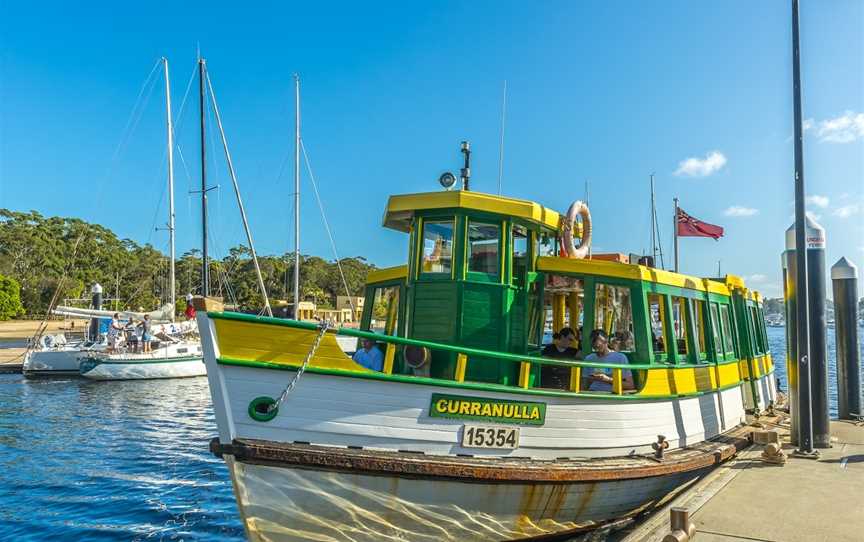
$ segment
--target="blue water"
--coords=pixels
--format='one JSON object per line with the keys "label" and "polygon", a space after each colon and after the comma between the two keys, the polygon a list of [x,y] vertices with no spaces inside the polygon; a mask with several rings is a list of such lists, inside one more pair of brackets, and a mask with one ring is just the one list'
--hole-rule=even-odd
{"label": "blue water", "polygon": [[[775,365],[776,375],[784,392],[788,392],[788,384],[786,376],[786,347],[785,328],[767,328],[769,346]],[[827,380],[829,401],[829,415],[833,418],[837,418],[837,389],[836,364],[835,329],[827,329],[827,338],[828,378]],[[859,327],[859,335],[861,342],[861,350],[864,354],[864,334]],[[864,379],[864,363],[862,365],[862,379]]]}
{"label": "blue water", "polygon": [[0,540],[245,540],[226,465],[208,452],[208,442],[217,433],[206,378],[128,382],[93,382],[79,379],[57,380],[28,380],[19,375],[0,375]]}

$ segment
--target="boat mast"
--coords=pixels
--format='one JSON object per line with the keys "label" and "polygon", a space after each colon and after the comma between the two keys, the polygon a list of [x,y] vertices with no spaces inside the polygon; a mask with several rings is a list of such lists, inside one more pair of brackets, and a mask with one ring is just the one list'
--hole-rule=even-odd
{"label": "boat mast", "polygon": [[208,74],[207,79],[207,84],[215,117],[220,134],[227,163],[239,209],[246,237],[250,249],[259,288],[263,297],[264,305],[264,312],[269,316],[273,316],[268,296],[261,271],[251,232],[240,192],[235,170],[228,146],[227,140],[221,118],[211,81]]}
{"label": "boat mast", "polygon": [[674,204],[673,223],[674,249],[674,272],[678,273],[679,269],[679,250],[678,227],[678,217],[679,211],[678,200],[677,196],[673,200]]}
{"label": "boat mast", "polygon": [[167,58],[163,57],[166,99],[167,141],[168,181],[169,213],[168,220],[170,261],[169,266],[169,279],[170,285],[169,289],[170,293],[169,301],[171,305],[171,321],[174,322],[175,318],[176,291],[175,268],[175,213],[174,190],[173,157],[173,127],[172,120],[169,70]]}
{"label": "boat mast", "polygon": [[201,196],[202,236],[202,296],[207,297],[209,294],[208,259],[207,222],[207,196],[206,173],[206,142],[205,119],[205,88],[204,84],[205,72],[205,59],[199,58],[198,62],[199,68],[200,137],[201,175]]}
{"label": "boat mast", "polygon": [[299,321],[300,286],[299,288],[300,278],[299,270],[300,262],[300,83],[299,74],[294,74],[295,86],[295,152],[294,175],[294,205],[295,209],[294,224],[295,233],[294,246],[294,279],[293,286],[294,308],[294,319]]}
{"label": "boat mast", "polygon": [[656,236],[655,221],[656,217],[654,183],[654,176],[653,172],[650,176],[650,186],[651,210],[650,214],[651,226],[651,234],[652,256],[655,267],[657,260],[657,251]]}

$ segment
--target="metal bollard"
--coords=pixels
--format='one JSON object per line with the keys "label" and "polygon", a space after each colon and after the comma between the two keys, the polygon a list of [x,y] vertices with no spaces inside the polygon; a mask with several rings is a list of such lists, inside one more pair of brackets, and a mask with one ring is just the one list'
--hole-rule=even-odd
{"label": "metal bollard", "polygon": [[832,286],[835,306],[836,367],[838,399],[838,419],[856,419],[862,414],[861,387],[861,367],[859,339],[857,321],[857,267],[843,256],[831,269]]}
{"label": "metal bollard", "polygon": [[694,539],[696,532],[695,524],[689,519],[689,510],[685,508],[673,507],[670,512],[670,518],[671,532],[665,535],[661,542],[688,542]]}
{"label": "metal bollard", "polygon": [[[813,446],[817,448],[830,448],[830,426],[828,402],[827,326],[826,318],[825,263],[825,230],[808,216],[805,221],[807,272],[807,284],[809,343],[809,370],[810,388],[809,393],[813,441]],[[786,231],[786,251],[791,254],[787,272],[794,277],[796,246],[794,225]],[[799,417],[808,406],[801,403],[802,390],[798,388]],[[801,285],[791,284],[793,292]],[[799,371],[798,377],[799,383],[802,376]]]}

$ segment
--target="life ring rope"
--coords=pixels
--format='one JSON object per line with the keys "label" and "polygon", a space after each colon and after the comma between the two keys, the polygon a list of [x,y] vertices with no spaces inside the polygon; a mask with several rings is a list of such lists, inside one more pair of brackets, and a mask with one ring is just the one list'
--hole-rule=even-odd
{"label": "life ring rope", "polygon": [[[583,259],[587,257],[591,246],[591,236],[592,232],[590,211],[586,203],[576,199],[569,207],[566,216],[562,217],[561,229],[563,240],[563,248],[564,256],[568,258],[579,259]],[[580,237],[578,246],[574,245],[574,232],[577,217],[581,218],[582,226],[582,232]]]}

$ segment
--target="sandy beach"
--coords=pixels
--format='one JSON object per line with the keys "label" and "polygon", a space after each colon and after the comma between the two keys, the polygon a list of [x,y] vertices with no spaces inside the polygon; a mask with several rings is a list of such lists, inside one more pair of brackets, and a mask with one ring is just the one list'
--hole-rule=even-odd
{"label": "sandy beach", "polygon": [[[12,320],[0,322],[0,364],[7,363],[21,363],[23,355],[26,349],[26,341],[33,336],[42,321],[32,320]],[[87,320],[54,320],[47,323],[46,333],[55,333],[70,330],[80,331],[86,326]]]}

